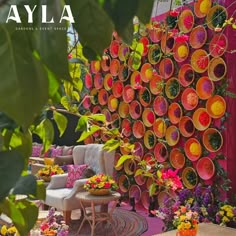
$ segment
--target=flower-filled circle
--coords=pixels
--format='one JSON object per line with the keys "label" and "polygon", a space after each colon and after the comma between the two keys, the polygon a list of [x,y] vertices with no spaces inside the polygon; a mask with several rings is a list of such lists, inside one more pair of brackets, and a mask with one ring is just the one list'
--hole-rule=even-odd
{"label": "flower-filled circle", "polygon": [[187,33],[191,31],[194,25],[194,16],[191,10],[190,9],[186,9],[182,11],[179,17],[178,22],[178,26],[181,32],[182,31],[183,33]]}
{"label": "flower-filled circle", "polygon": [[197,49],[201,48],[206,42],[207,38],[207,32],[205,28],[201,25],[199,25],[194,28],[193,29],[190,34],[189,41],[190,44],[192,48]]}
{"label": "flower-filled circle", "polygon": [[209,64],[208,70],[208,74],[209,78],[213,81],[218,81],[224,78],[224,75],[225,77],[227,71],[227,67],[225,61],[220,57],[216,58],[212,58]]}
{"label": "flower-filled circle", "polygon": [[206,104],[206,108],[209,114],[212,118],[220,118],[225,114],[226,108],[226,103],[224,98],[218,95],[215,95],[207,100]]}
{"label": "flower-filled circle", "polygon": [[199,49],[194,51],[191,57],[191,63],[192,67],[196,72],[201,73],[205,72],[207,70],[209,62],[209,58],[208,54],[205,50],[201,49]]}
{"label": "flower-filled circle", "polygon": [[153,130],[155,134],[158,138],[161,138],[165,136],[166,131],[167,127],[164,119],[160,118],[156,119],[156,120],[153,125]]}
{"label": "flower-filled circle", "polygon": [[166,130],[166,132],[165,137],[168,145],[170,146],[174,146],[178,143],[180,136],[179,131],[177,127],[173,125],[169,126]]}
{"label": "flower-filled circle", "polygon": [[205,108],[199,108],[196,110],[195,111],[193,115],[193,121],[195,128],[201,131],[206,130],[209,126],[211,122],[211,118],[209,114]]}
{"label": "flower-filled circle", "polygon": [[200,99],[205,100],[211,97],[214,91],[215,86],[214,85],[213,81],[211,80],[206,76],[202,77],[197,81],[196,87],[196,91]]}
{"label": "flower-filled circle", "polygon": [[204,131],[202,138],[203,144],[208,151],[213,152],[217,152],[222,147],[223,143],[223,138],[220,132],[215,128],[208,128],[208,129]]}
{"label": "flower-filled circle", "polygon": [[193,83],[195,77],[194,75],[194,71],[191,65],[189,64],[185,64],[181,66],[178,74],[178,78],[180,83],[183,87],[186,87]]}
{"label": "flower-filled circle", "polygon": [[195,129],[192,119],[188,116],[183,116],[180,120],[179,125],[179,129],[181,134],[185,137],[190,137],[194,134],[195,130]]}
{"label": "flower-filled circle", "polygon": [[198,174],[199,175],[201,179],[206,180],[208,180],[212,178],[215,172],[215,166],[212,160],[208,157],[202,157],[202,158],[198,160],[196,167]]}
{"label": "flower-filled circle", "polygon": [[168,152],[167,148],[164,143],[158,142],[155,146],[153,153],[154,152],[155,159],[159,162],[161,163],[166,161],[168,157]]}
{"label": "flower-filled circle", "polygon": [[182,103],[183,107],[187,110],[193,110],[198,104],[198,97],[195,89],[191,88],[186,88],[183,92],[181,98]]}
{"label": "flower-filled circle", "polygon": [[200,142],[195,138],[191,138],[187,140],[184,146],[184,149],[185,153],[189,160],[194,161],[198,160],[200,157],[202,153],[202,148]]}
{"label": "flower-filled circle", "polygon": [[153,104],[153,108],[156,115],[161,116],[165,115],[167,113],[168,109],[168,103],[165,97],[163,96],[158,96],[154,99]]}

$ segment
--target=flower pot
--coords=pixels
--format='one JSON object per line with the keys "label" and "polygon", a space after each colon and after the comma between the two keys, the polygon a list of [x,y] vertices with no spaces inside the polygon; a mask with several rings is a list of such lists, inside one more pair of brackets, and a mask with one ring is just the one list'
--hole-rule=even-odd
{"label": "flower pot", "polygon": [[111,189],[92,189],[88,190],[89,192],[90,193],[93,195],[102,196],[103,195],[107,195],[111,194]]}
{"label": "flower pot", "polygon": [[194,17],[193,13],[190,9],[186,9],[182,11],[179,17],[178,22],[178,26],[180,31],[184,33],[187,33],[191,31],[194,25]]}
{"label": "flower pot", "polygon": [[190,44],[192,48],[196,49],[200,48],[206,43],[207,37],[207,32],[203,25],[199,25],[193,29],[190,34],[189,41]]}
{"label": "flower pot", "polygon": [[185,230],[179,230],[176,234],[176,236],[196,236],[197,234],[197,229],[187,229]]}
{"label": "flower pot", "polygon": [[217,118],[221,118],[225,113],[226,109],[226,102],[224,98],[218,95],[216,95],[208,99],[206,103],[206,107],[207,111],[211,117],[217,119]]}

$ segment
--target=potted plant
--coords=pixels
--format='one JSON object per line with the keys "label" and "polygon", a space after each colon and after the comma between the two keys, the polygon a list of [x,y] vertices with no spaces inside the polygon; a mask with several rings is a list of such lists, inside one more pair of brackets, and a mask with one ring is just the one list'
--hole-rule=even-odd
{"label": "potted plant", "polygon": [[195,236],[197,235],[198,223],[198,212],[192,210],[187,208],[187,206],[185,206],[181,205],[175,213],[174,219],[173,220],[173,224],[176,229],[177,227],[178,233],[175,235],[182,236],[186,235],[191,236]]}

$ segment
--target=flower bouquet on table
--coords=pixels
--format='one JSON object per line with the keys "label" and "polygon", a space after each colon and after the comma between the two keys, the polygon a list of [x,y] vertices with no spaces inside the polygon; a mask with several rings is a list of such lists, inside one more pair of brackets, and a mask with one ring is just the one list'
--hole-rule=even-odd
{"label": "flower bouquet on table", "polygon": [[110,194],[112,190],[116,190],[118,187],[118,186],[114,179],[110,176],[103,174],[98,174],[89,178],[84,185],[84,188],[92,194],[95,195],[105,195]]}
{"label": "flower bouquet on table", "polygon": [[198,219],[199,217],[198,212],[192,210],[186,206],[181,205],[175,213],[174,219],[173,220],[173,224],[176,229],[177,227],[178,233],[175,235],[180,236],[195,236],[197,235],[198,223],[199,222]]}
{"label": "flower bouquet on table", "polygon": [[231,227],[236,228],[236,207],[231,205],[227,203],[221,203],[217,213],[216,216],[216,222],[222,226],[227,226]]}
{"label": "flower bouquet on table", "polygon": [[59,174],[63,174],[64,172],[62,168],[57,165],[47,165],[41,169],[37,172],[37,176],[41,179],[42,179],[46,182],[49,182],[51,178],[51,176]]}

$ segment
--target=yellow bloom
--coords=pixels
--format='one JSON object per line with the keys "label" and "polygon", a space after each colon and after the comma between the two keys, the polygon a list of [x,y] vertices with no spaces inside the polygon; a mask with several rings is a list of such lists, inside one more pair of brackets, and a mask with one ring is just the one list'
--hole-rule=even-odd
{"label": "yellow bloom", "polygon": [[221,115],[224,110],[224,104],[220,101],[215,101],[211,106],[211,110],[214,115]]}
{"label": "yellow bloom", "polygon": [[179,56],[179,57],[183,58],[187,56],[188,52],[187,47],[185,45],[181,45],[178,49],[177,51]]}
{"label": "yellow bloom", "polygon": [[159,123],[158,127],[158,131],[161,135],[162,134],[165,132],[166,128],[166,127],[163,121],[160,123]]}
{"label": "yellow bloom", "polygon": [[200,5],[200,12],[204,14],[207,14],[211,6],[211,1],[209,0],[203,0]]}
{"label": "yellow bloom", "polygon": [[7,229],[6,225],[3,225],[1,229],[1,233],[0,231],[1,235],[5,236],[7,232]]}
{"label": "yellow bloom", "polygon": [[224,216],[222,219],[223,222],[225,223],[230,221],[228,217]]}
{"label": "yellow bloom", "polygon": [[191,227],[191,223],[190,222],[186,222],[185,225],[185,229],[190,229]]}
{"label": "yellow bloom", "polygon": [[14,226],[10,227],[9,227],[7,231],[9,234],[13,234],[16,233],[16,227]]}
{"label": "yellow bloom", "polygon": [[200,153],[200,148],[198,143],[193,142],[192,144],[191,142],[190,148],[190,152],[194,155],[198,156]]}

